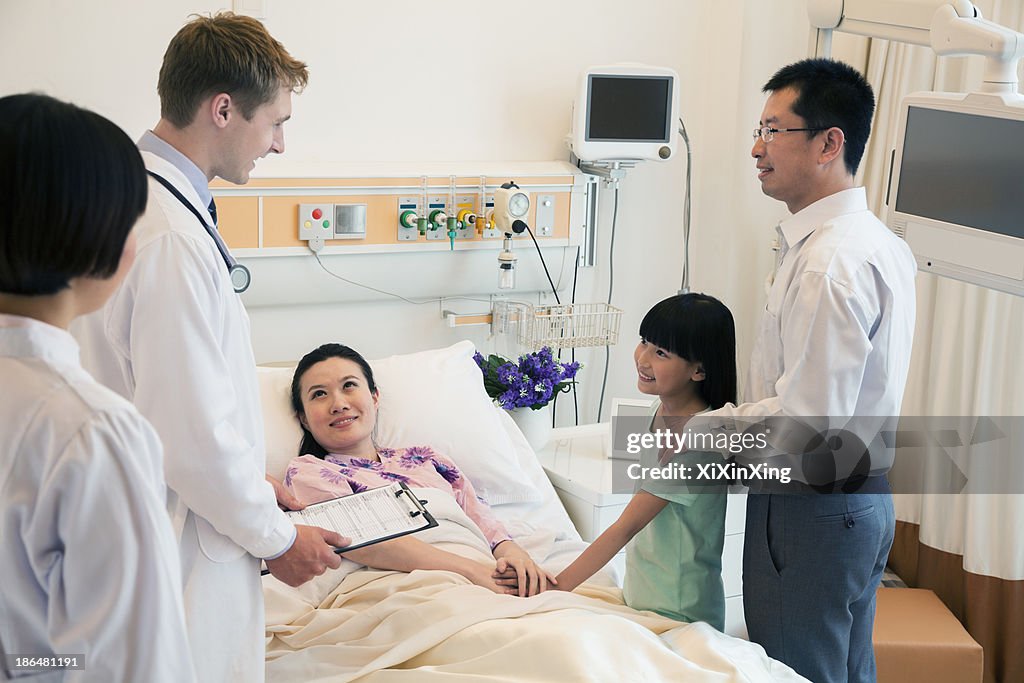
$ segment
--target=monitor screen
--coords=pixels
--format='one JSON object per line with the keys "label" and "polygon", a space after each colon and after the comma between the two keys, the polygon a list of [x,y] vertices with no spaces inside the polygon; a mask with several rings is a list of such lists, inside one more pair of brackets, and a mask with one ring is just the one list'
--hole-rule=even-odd
{"label": "monitor screen", "polygon": [[672,101],[672,76],[631,76],[593,75],[589,78],[586,132],[586,140],[600,141],[669,142],[671,131]]}
{"label": "monitor screen", "polygon": [[1024,239],[1024,213],[1021,209],[1022,179],[1024,175],[1024,121],[995,117],[909,106],[895,209],[899,212]]}

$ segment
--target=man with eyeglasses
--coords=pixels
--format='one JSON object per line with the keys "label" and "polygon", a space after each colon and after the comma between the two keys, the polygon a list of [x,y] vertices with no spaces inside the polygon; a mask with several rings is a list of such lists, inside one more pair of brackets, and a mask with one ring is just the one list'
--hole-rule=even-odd
{"label": "man with eyeglasses", "polygon": [[[778,225],[779,257],[751,360],[744,404],[726,406],[709,414],[742,418],[825,416],[898,416],[908,373],[915,318],[915,261],[906,243],[895,236],[868,210],[864,188],[855,185],[855,175],[869,136],[875,96],[866,80],[847,64],[811,58],[782,68],[764,86],[767,98],[751,151],[764,194],[785,203],[792,215]],[[749,636],[768,652],[816,683],[875,681],[872,635],[876,593],[894,535],[894,503],[883,472],[871,471],[857,491],[810,495],[755,492],[748,497],[743,570],[745,615]]]}

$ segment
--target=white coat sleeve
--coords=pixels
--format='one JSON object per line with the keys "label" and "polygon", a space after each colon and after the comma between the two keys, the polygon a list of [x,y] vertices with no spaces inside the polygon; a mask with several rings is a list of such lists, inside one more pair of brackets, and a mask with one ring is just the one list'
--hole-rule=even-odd
{"label": "white coat sleeve", "polygon": [[134,378],[134,404],[153,425],[164,443],[166,482],[185,506],[255,557],[272,557],[286,550],[294,540],[295,527],[277,505],[273,489],[265,480],[263,466],[266,458],[257,436],[240,433],[234,419],[241,406],[231,374],[223,336],[226,314],[222,287],[225,279],[216,277],[223,263],[214,261],[190,237],[170,232],[140,250],[128,281],[117,297],[130,297],[129,350]]}
{"label": "white coat sleeve", "polygon": [[47,630],[55,654],[84,654],[84,670],[67,670],[65,681],[193,681],[194,675],[185,623],[178,551],[166,509],[158,438],[136,412],[127,410],[98,413],[68,442],[52,474],[43,483],[27,537],[32,551],[31,560],[37,579],[48,595]]}

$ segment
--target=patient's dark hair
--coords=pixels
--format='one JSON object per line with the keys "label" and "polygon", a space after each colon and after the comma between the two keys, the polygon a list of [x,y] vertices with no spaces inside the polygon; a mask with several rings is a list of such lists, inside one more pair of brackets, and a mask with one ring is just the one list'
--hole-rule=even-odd
{"label": "patient's dark hair", "polygon": [[[313,365],[331,358],[338,358],[350,360],[359,365],[364,375],[369,391],[373,394],[377,394],[378,390],[374,379],[372,368],[363,356],[353,349],[345,345],[334,343],[329,343],[320,346],[307,354],[299,361],[296,367],[291,385],[291,402],[293,410],[297,418],[304,416],[304,412],[301,394],[301,381],[303,376]],[[298,451],[298,455],[310,454],[322,459],[328,453],[316,440],[313,434],[300,422],[303,433],[302,440]]]}
{"label": "patient's dark hair", "polygon": [[706,377],[698,386],[701,397],[712,409],[717,409],[728,403],[736,403],[737,377],[735,357],[735,329],[733,317],[728,308],[716,298],[700,293],[688,293],[669,297],[658,303],[647,312],[640,325],[641,338],[690,362],[701,364]]}
{"label": "patient's dark hair", "polygon": [[129,137],[116,125],[100,115],[42,94],[19,94],[0,98],[0,292],[25,296],[51,296],[68,287],[71,280],[78,277],[108,278],[117,271],[127,237],[147,203],[147,179],[141,156]]}

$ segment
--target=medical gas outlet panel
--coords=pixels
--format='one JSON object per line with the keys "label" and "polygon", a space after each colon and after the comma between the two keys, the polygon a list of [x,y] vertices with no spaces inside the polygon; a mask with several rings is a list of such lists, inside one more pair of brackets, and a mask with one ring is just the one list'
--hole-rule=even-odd
{"label": "medical gas outlet panel", "polygon": [[[495,202],[493,194],[486,194],[483,200],[483,211],[478,208],[479,200],[472,196],[461,196],[456,198],[454,208],[450,207],[442,197],[428,198],[425,211],[421,201],[415,197],[399,197],[398,202],[399,217],[398,240],[404,241],[453,239],[457,240],[488,239],[503,239],[503,232],[496,227],[493,214]],[[536,197],[538,202],[535,218],[536,225],[531,227],[536,237],[549,237],[553,235],[556,218],[555,209],[556,196],[552,194],[541,194]]]}
{"label": "medical gas outlet panel", "polygon": [[419,196],[402,196],[397,199],[398,212],[397,239],[402,242],[415,241],[421,238],[428,240],[469,240],[478,236],[477,227],[478,212],[476,206],[478,202],[477,198],[467,195],[456,196],[454,205],[444,196],[428,196],[425,201]]}
{"label": "medical gas outlet panel", "polygon": [[502,193],[502,186],[512,181],[528,199],[528,212],[522,217],[537,239],[554,246],[574,246],[582,243],[586,202],[587,180],[575,167],[549,162],[558,167],[549,173],[525,173],[510,169],[508,175],[417,177],[254,178],[244,187],[217,182],[211,185],[218,202],[219,228],[230,249],[240,257],[306,255],[312,245],[329,253],[371,253],[481,249],[500,249],[504,235],[495,222],[495,193]]}

